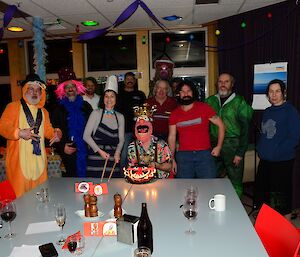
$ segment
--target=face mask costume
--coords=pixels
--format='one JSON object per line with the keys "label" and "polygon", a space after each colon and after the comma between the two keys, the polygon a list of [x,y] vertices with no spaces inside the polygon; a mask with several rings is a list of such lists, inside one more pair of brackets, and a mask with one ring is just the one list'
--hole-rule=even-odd
{"label": "face mask costume", "polygon": [[136,144],[145,145],[149,146],[152,139],[153,126],[152,125],[152,117],[153,113],[156,109],[156,106],[152,106],[151,109],[148,104],[144,104],[143,106],[139,107],[134,107],[134,112],[136,121],[135,128],[135,135],[137,140],[134,142],[137,160],[136,166],[132,167],[124,168],[124,173],[125,177],[129,182],[134,183],[146,183],[150,181],[154,178],[156,171],[155,167],[150,167],[145,164],[150,164],[153,160],[153,156],[146,154],[141,154],[138,150]]}
{"label": "face mask costume", "polygon": [[156,60],[154,64],[155,70],[155,76],[156,80],[162,79],[165,80],[171,80],[171,79],[173,75],[174,64],[172,61],[168,60],[160,59],[162,60]]}

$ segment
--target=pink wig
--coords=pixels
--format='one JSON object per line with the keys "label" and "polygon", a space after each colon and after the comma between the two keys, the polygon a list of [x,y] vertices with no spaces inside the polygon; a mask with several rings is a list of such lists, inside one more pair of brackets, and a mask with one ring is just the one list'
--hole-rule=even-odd
{"label": "pink wig", "polygon": [[[64,89],[64,87],[68,84],[67,82],[69,81],[64,81],[58,85],[56,91],[55,89],[55,93],[58,99],[60,99],[60,100],[66,96]],[[80,94],[84,94],[86,89],[83,84],[82,82],[75,80],[71,80],[74,85],[75,85],[77,89],[77,93]]]}

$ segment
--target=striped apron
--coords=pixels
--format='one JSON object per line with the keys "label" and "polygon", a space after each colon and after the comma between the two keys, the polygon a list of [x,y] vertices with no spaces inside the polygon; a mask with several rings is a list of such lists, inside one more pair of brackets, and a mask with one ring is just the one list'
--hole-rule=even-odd
{"label": "striped apron", "polygon": [[[108,177],[113,166],[114,162],[114,154],[116,150],[117,146],[119,142],[119,129],[111,129],[106,125],[102,123],[104,112],[103,110],[99,124],[97,129],[92,137],[95,142],[99,148],[110,154],[110,156],[106,168],[105,172],[104,177]],[[97,152],[95,153],[90,147],[89,150],[87,164],[87,170],[86,177],[101,177],[105,163],[105,159],[101,157],[101,155]],[[120,172],[120,168],[119,164],[117,164],[114,171],[112,177],[123,177]],[[118,126],[118,120],[115,112],[115,117]]]}

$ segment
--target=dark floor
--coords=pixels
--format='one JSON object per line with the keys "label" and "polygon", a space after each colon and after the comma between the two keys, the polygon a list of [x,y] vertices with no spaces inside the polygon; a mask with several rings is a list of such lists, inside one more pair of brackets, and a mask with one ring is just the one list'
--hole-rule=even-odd
{"label": "dark floor", "polygon": [[[247,213],[248,213],[249,217],[253,224],[255,223],[255,219],[257,215],[258,211],[257,210],[253,210],[253,198],[252,200],[253,192],[253,183],[251,182],[247,183],[244,183],[244,193],[241,198],[241,200]],[[300,217],[299,215],[296,219],[292,220],[292,222],[295,226],[300,228]]]}

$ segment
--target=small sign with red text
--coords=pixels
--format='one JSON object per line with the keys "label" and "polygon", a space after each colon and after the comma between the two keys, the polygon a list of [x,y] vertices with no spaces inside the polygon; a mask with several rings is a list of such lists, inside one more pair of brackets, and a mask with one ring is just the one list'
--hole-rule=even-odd
{"label": "small sign with red text", "polygon": [[100,236],[98,237],[107,236],[117,236],[116,221],[102,221],[100,222],[85,222],[84,225],[84,235],[87,236]]}

